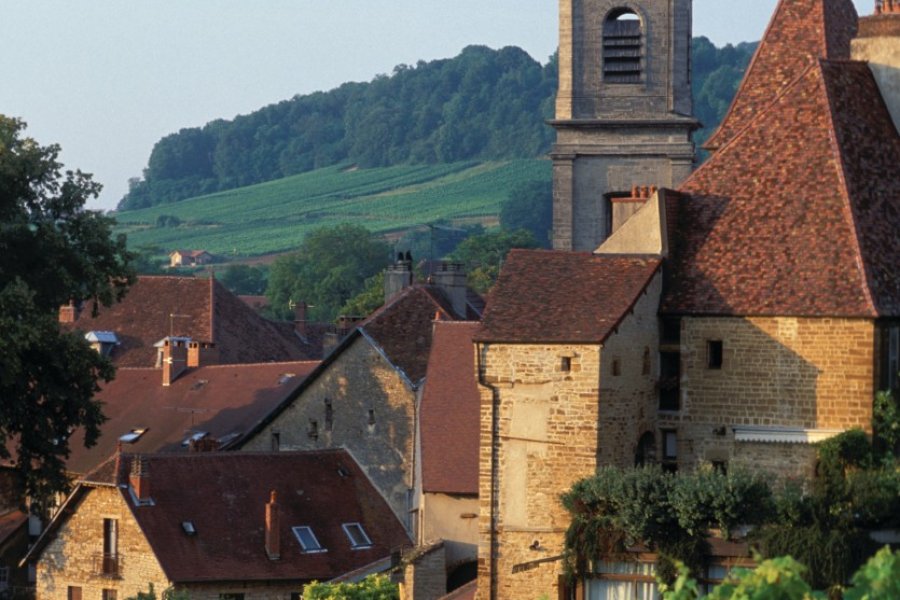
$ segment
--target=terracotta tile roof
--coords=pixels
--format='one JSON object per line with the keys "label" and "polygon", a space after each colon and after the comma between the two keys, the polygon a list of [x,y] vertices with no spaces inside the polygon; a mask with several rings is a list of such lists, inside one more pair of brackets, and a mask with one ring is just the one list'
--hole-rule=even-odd
{"label": "terracotta tile roof", "polygon": [[0,514],[0,548],[7,540],[7,539],[20,529],[28,520],[28,515],[22,511],[16,510],[12,510],[4,514]]}
{"label": "terracotta tile roof", "polygon": [[497,283],[490,295],[481,330],[475,337],[477,341],[516,343],[601,343],[614,331],[659,269],[661,262],[657,257],[609,255],[596,255],[588,253],[532,250],[513,250],[508,256]]}
{"label": "terracotta tile roof", "polygon": [[435,322],[433,339],[420,411],[421,451],[423,488],[425,492],[478,495],[480,427],[480,397],[476,380],[473,337],[481,324],[476,322]]}
{"label": "terracotta tile roof", "polygon": [[[328,580],[386,557],[394,550],[412,545],[401,524],[351,456],[344,449],[300,453],[290,452],[264,453],[226,452],[183,455],[142,455],[149,472],[152,506],[135,506],[129,489],[124,489],[133,455],[123,454],[119,463],[118,483],[122,497],[129,506],[168,578],[176,583]],[[272,490],[276,491],[280,510],[280,560],[270,560],[265,553],[265,506]],[[308,525],[326,552],[304,553],[291,528]],[[367,549],[353,549],[341,525],[347,523],[360,523],[373,544]],[[187,536],[181,523],[192,522],[197,534]],[[39,552],[47,540],[41,539],[35,552]]]}
{"label": "terracotta tile roof", "polygon": [[683,314],[826,316],[868,317],[900,315],[900,277],[895,266],[900,262],[900,141],[867,65],[846,61],[821,61],[810,66],[774,103],[692,175],[681,190],[689,196],[678,205],[678,230],[662,311]]}
{"label": "terracotta tile roof", "polygon": [[67,467],[70,472],[83,474],[94,468],[115,452],[121,436],[138,429],[147,429],[135,442],[121,444],[126,451],[150,453],[187,451],[184,441],[195,433],[206,432],[210,438],[227,443],[237,441],[301,385],[305,377],[320,363],[316,362],[290,362],[239,365],[209,366],[190,370],[167,387],[162,386],[162,369],[119,369],[115,380],[105,385],[97,397],[103,404],[103,412],[108,419],[101,427],[102,434],[96,445],[89,449],[84,447],[81,431],[73,435]]}
{"label": "terracotta tile roof", "polygon": [[820,58],[835,59],[850,59],[850,43],[857,30],[857,13],[851,0],[780,0],[766,32],[749,66],[745,77],[728,113],[719,128],[706,143],[705,147],[712,149],[724,146],[782,93],[785,88],[801,75]]}
{"label": "terracotta tile roof", "polygon": [[113,331],[121,343],[113,351],[111,358],[116,365],[124,367],[153,367],[156,361],[157,350],[153,345],[168,335],[190,337],[196,341],[216,343],[222,364],[299,360],[318,357],[297,338],[257,314],[215,280],[187,277],[141,276],[121,303],[101,309],[97,318],[91,317],[88,306],[75,323],[60,325],[69,329],[83,331]]}
{"label": "terracotta tile roof", "polygon": [[442,292],[436,287],[424,285],[415,285],[404,290],[376,311],[360,325],[359,329],[379,346],[393,365],[403,371],[413,385],[416,385],[425,377],[432,338],[432,323],[437,315],[439,319],[453,320],[457,318]]}

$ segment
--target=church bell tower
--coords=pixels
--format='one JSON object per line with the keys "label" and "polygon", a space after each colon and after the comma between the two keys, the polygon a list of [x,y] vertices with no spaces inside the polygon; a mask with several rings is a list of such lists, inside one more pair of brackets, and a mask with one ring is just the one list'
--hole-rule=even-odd
{"label": "church bell tower", "polygon": [[692,171],[694,160],[692,133],[699,125],[692,116],[690,48],[691,38],[692,0],[560,0],[559,85],[555,119],[550,123],[557,130],[557,142],[553,148],[553,247],[559,250],[593,251],[611,234],[611,201],[617,198],[630,198],[633,186],[677,187]]}

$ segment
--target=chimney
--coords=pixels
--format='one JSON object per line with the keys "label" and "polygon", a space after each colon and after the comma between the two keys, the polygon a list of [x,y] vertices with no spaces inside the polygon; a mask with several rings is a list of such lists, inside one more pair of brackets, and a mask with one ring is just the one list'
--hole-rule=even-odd
{"label": "chimney", "polygon": [[188,351],[183,340],[175,340],[168,338],[164,340],[162,365],[163,375],[162,385],[168,387],[187,369],[187,355]]}
{"label": "chimney", "polygon": [[308,307],[307,302],[301,301],[294,306],[294,323],[296,332],[301,336],[306,336],[308,331],[308,319],[307,315]]}
{"label": "chimney", "polygon": [[130,485],[135,496],[139,502],[147,502],[151,500],[150,491],[150,476],[148,463],[146,459],[137,455],[132,460],[129,481]]}
{"label": "chimney", "polygon": [[443,291],[452,308],[459,318],[465,319],[467,314],[467,304],[466,300],[467,288],[467,277],[464,265],[457,263],[453,263],[441,262],[432,275],[433,284]]}
{"label": "chimney", "polygon": [[412,285],[413,281],[412,259],[410,253],[407,252],[405,256],[401,253],[398,253],[397,261],[386,269],[384,278],[385,304],[395,296]]}
{"label": "chimney", "polygon": [[77,309],[73,300],[66,305],[61,306],[59,310],[59,315],[58,319],[60,323],[74,323],[77,319]]}
{"label": "chimney", "polygon": [[279,506],[277,502],[277,494],[275,490],[270,491],[270,501],[266,504],[265,521],[265,548],[267,556],[271,560],[280,560],[280,522]]}
{"label": "chimney", "polygon": [[197,368],[209,365],[218,364],[218,351],[215,344],[206,342],[196,342],[192,341],[188,343],[187,358],[187,368]]}
{"label": "chimney", "polygon": [[623,194],[610,197],[611,211],[611,227],[610,234],[614,233],[649,200],[658,190],[656,186],[639,186],[635,185],[628,196]]}

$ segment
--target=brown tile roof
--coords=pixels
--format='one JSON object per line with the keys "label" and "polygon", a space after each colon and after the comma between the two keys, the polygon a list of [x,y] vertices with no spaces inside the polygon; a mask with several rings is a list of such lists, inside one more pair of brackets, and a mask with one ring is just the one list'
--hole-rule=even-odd
{"label": "brown tile roof", "polygon": [[92,317],[88,306],[75,323],[61,326],[80,331],[113,331],[121,343],[113,351],[111,358],[116,365],[124,367],[153,367],[156,361],[157,350],[153,345],[168,335],[190,337],[197,341],[215,343],[219,351],[221,364],[252,363],[316,358],[315,354],[308,352],[302,341],[257,314],[214,279],[162,276],[141,276],[121,303],[101,309],[96,319]]}
{"label": "brown tile roof", "polygon": [[103,412],[108,419],[101,427],[102,434],[96,445],[89,449],[84,447],[82,432],[76,432],[71,441],[72,452],[66,464],[69,471],[83,474],[94,468],[116,451],[121,436],[135,429],[148,430],[133,443],[123,443],[124,450],[148,453],[188,451],[183,442],[192,434],[205,431],[211,439],[236,442],[295,390],[319,362],[291,362],[201,367],[188,371],[167,387],[162,387],[162,369],[119,369],[116,379],[104,386],[97,398],[103,403]]}
{"label": "brown tile roof", "polygon": [[436,287],[424,285],[415,285],[406,289],[377,310],[359,326],[359,330],[377,344],[384,352],[389,361],[406,375],[412,385],[416,385],[425,377],[432,338],[432,323],[437,315],[439,319],[453,320],[457,318],[442,292]]}
{"label": "brown tile roof", "polygon": [[433,339],[420,411],[421,451],[423,488],[425,492],[478,495],[480,416],[480,397],[476,380],[473,337],[481,324],[476,322],[435,322]]}
{"label": "brown tile roof", "polygon": [[6,542],[8,538],[20,529],[28,520],[28,515],[22,511],[16,510],[12,510],[4,514],[0,514],[0,548]]}
{"label": "brown tile roof", "polygon": [[661,262],[658,258],[641,256],[597,255],[588,253],[532,250],[513,250],[508,256],[497,283],[490,295],[481,330],[474,338],[479,341],[517,343],[601,343],[614,331],[659,269]]}
{"label": "brown tile roof", "polygon": [[780,0],[766,32],[756,52],[730,109],[719,128],[704,145],[711,149],[724,146],[770,104],[795,80],[820,58],[837,59],[850,59],[850,42],[857,30],[857,13],[851,0]]}
{"label": "brown tile roof", "polygon": [[871,73],[865,64],[846,61],[821,61],[810,66],[777,100],[688,179],[681,191],[691,196],[678,203],[678,229],[662,311],[681,314],[825,316],[867,317],[900,315],[900,274],[895,267],[900,261],[900,141]]}
{"label": "brown tile roof", "polygon": [[[130,490],[122,487],[128,482],[128,470],[134,455],[124,454],[119,462],[118,482],[123,499],[129,506],[168,578],[175,583],[327,580],[389,556],[393,550],[409,546],[411,542],[399,521],[351,456],[342,449],[300,453],[290,452],[264,453],[228,452],[181,455],[143,455],[149,471],[152,506],[135,506]],[[275,489],[280,507],[280,560],[270,560],[265,553],[265,506],[271,491]],[[326,552],[305,554],[292,531],[294,526],[309,526]],[[360,523],[373,544],[370,548],[353,550],[341,524],[347,523]],[[181,523],[190,521],[197,533],[187,536]],[[38,553],[47,541],[42,537],[33,553]],[[60,525],[52,524],[47,539]]]}

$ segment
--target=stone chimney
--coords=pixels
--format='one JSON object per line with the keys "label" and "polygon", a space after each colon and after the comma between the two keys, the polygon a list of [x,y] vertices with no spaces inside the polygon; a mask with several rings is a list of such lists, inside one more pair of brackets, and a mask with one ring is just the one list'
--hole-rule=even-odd
{"label": "stone chimney", "polygon": [[465,266],[459,263],[454,263],[442,262],[436,268],[431,277],[433,284],[442,290],[458,317],[465,319],[467,312],[467,303],[466,299],[467,289],[467,277]]}
{"label": "stone chimney", "polygon": [[302,301],[294,304],[294,319],[295,331],[301,336],[306,336],[308,332],[308,306],[306,302]]}
{"label": "stone chimney", "polygon": [[407,252],[405,256],[403,253],[398,253],[397,261],[392,265],[386,269],[384,278],[385,300],[385,304],[395,296],[413,284],[413,272],[411,255]]}
{"label": "stone chimney", "polygon": [[275,490],[270,491],[270,501],[266,504],[265,519],[265,548],[267,556],[271,560],[280,560],[280,519],[279,506],[277,502],[277,494]]}
{"label": "stone chimney", "polygon": [[629,196],[619,195],[610,198],[611,210],[611,229],[610,234],[614,233],[652,197],[657,191],[656,186],[633,186]]}
{"label": "stone chimney", "polygon": [[900,69],[900,0],[877,0],[875,6],[875,14],[860,18],[857,37],[851,42],[851,56],[852,60],[867,61],[896,127],[900,131],[900,78],[897,73]]}
{"label": "stone chimney", "polygon": [[187,369],[188,350],[186,346],[186,342],[182,340],[175,340],[167,338],[163,343],[162,371],[163,371],[162,385],[168,387]]}
{"label": "stone chimney", "polygon": [[150,475],[148,463],[146,459],[136,455],[132,460],[129,481],[130,485],[135,496],[139,502],[147,502],[151,500],[150,489]]}

